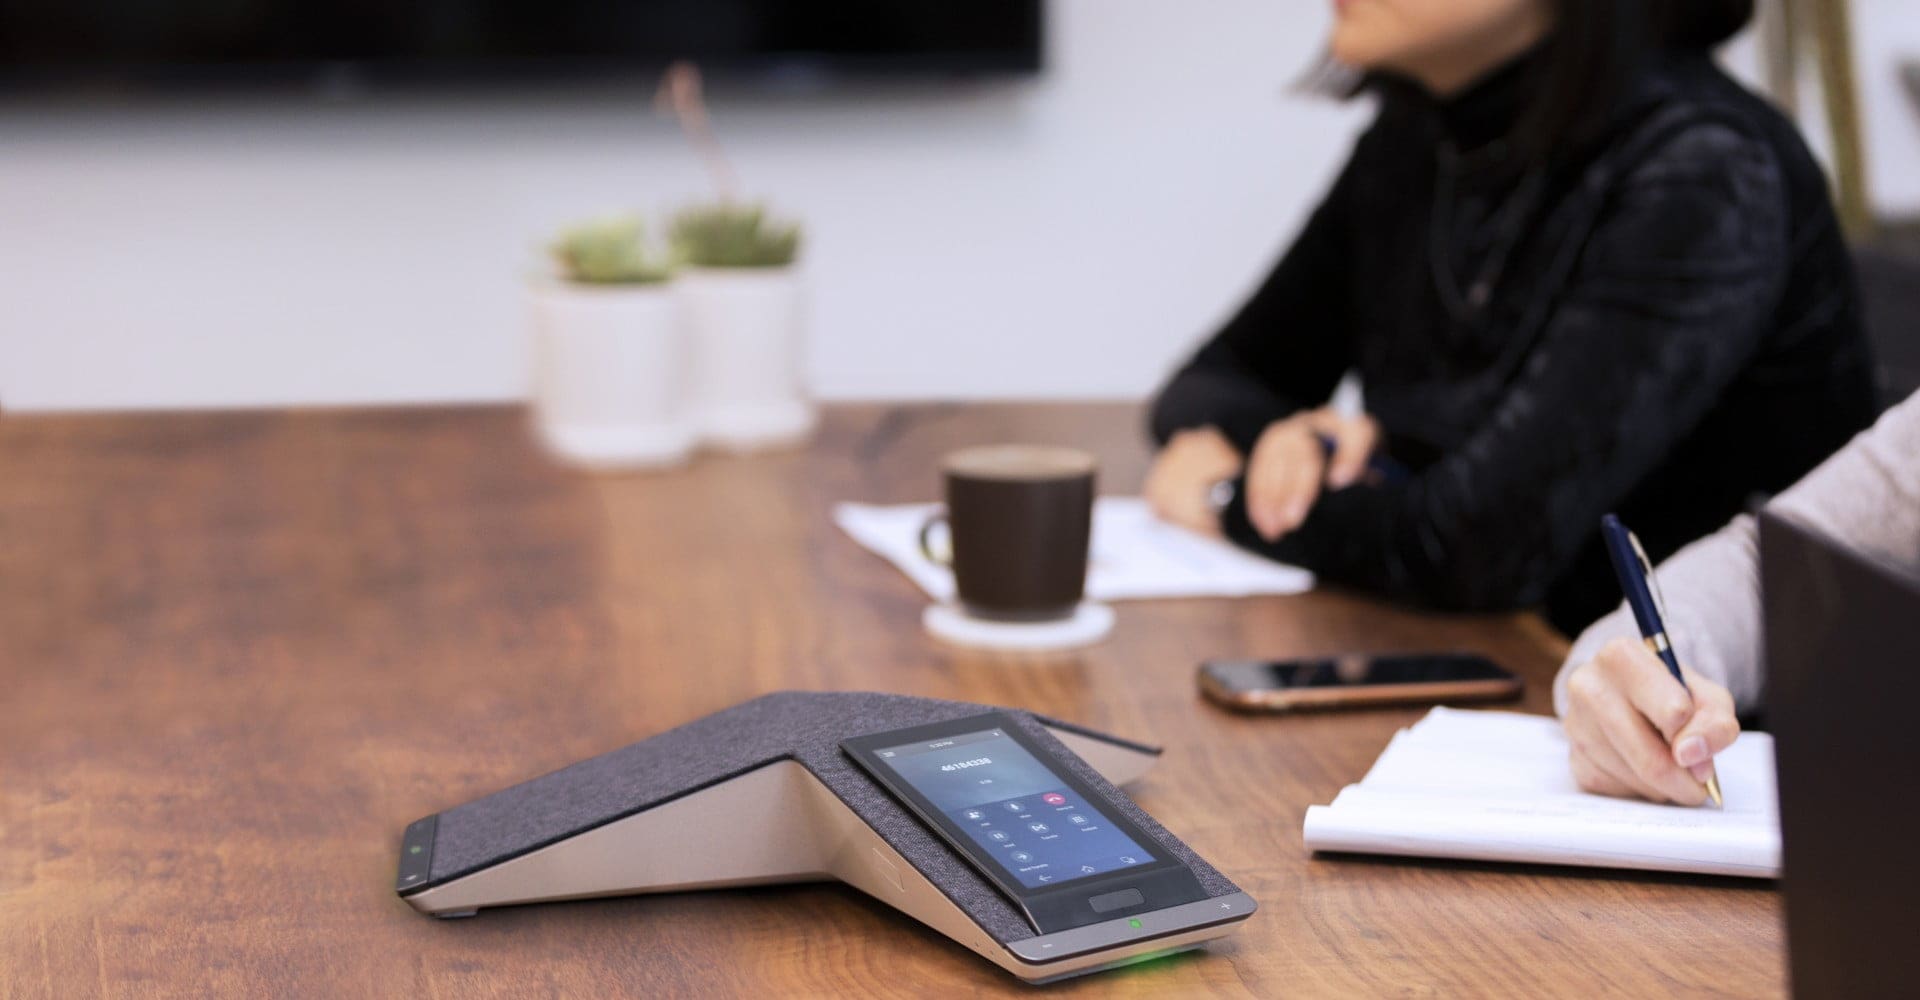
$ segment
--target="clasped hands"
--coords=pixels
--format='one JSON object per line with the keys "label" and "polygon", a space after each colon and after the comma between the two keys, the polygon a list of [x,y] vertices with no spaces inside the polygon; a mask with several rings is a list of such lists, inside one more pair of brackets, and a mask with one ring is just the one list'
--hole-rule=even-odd
{"label": "clasped hands", "polygon": [[1381,438],[1379,426],[1371,417],[1340,414],[1328,406],[1298,413],[1268,425],[1247,458],[1218,430],[1210,426],[1176,432],[1156,457],[1142,489],[1150,508],[1162,519],[1200,533],[1217,536],[1222,533],[1220,521],[1208,498],[1214,484],[1245,474],[1245,502],[1248,519],[1260,537],[1272,543],[1303,524],[1323,490],[1340,490],[1360,480]]}

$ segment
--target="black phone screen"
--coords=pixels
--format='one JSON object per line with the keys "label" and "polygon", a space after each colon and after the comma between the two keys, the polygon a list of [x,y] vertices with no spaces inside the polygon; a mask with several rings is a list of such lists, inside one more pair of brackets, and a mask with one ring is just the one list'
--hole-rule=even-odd
{"label": "black phone screen", "polygon": [[1223,687],[1236,692],[1308,688],[1403,685],[1510,679],[1512,675],[1484,657],[1468,654],[1412,654],[1368,655],[1356,654],[1325,658],[1282,661],[1211,661],[1206,668]]}
{"label": "black phone screen", "polygon": [[869,750],[870,758],[887,768],[944,820],[963,832],[976,857],[985,858],[1028,890],[1157,861],[1157,857],[1093,801],[1075,788],[1000,725],[975,731],[947,733]]}

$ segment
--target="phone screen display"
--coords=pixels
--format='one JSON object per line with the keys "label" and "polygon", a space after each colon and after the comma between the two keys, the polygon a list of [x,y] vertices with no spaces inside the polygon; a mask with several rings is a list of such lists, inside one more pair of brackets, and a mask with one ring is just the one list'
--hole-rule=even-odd
{"label": "phone screen display", "polygon": [[1001,729],[997,728],[878,748],[873,755],[940,811],[942,817],[964,832],[977,853],[1031,889],[1154,862],[1156,856],[1115,824],[1111,817]]}
{"label": "phone screen display", "polygon": [[1010,716],[990,713],[852,738],[841,743],[849,758],[1011,899],[1041,934],[1115,920],[1208,898],[1194,874],[1085,781],[1061,765],[1065,759],[1023,733]]}
{"label": "phone screen display", "polygon": [[1430,654],[1422,655],[1358,655],[1291,661],[1220,661],[1207,665],[1215,680],[1229,690],[1239,692],[1295,689],[1409,685],[1508,680],[1513,676],[1485,658],[1460,654]]}

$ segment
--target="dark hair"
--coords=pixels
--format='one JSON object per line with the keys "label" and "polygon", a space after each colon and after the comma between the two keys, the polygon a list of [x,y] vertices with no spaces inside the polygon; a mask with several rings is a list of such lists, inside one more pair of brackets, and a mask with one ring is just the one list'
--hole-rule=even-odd
{"label": "dark hair", "polygon": [[1588,142],[1600,131],[1640,65],[1650,57],[1673,52],[1702,52],[1723,43],[1748,23],[1754,12],[1754,0],[1548,0],[1554,25],[1540,47],[1535,95],[1515,127],[1515,143],[1531,156],[1547,157],[1560,147]]}

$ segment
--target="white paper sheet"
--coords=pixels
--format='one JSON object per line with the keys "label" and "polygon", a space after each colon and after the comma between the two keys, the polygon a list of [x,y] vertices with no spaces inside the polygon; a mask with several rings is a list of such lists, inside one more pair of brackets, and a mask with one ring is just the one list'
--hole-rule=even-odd
{"label": "white paper sheet", "polygon": [[[1227,544],[1165,523],[1154,517],[1143,500],[1133,497],[1101,497],[1095,505],[1086,596],[1097,601],[1183,597],[1229,597],[1299,593],[1313,588],[1313,574],[1299,568],[1270,561]],[[932,503],[885,506],[841,502],[834,508],[834,521],[861,545],[889,560],[934,600],[952,600],[954,587],[951,571],[927,559],[918,548],[919,528],[941,507]]]}
{"label": "white paper sheet", "polygon": [[1715,760],[1725,808],[1666,806],[1581,793],[1569,772],[1567,742],[1557,720],[1509,713],[1435,709],[1421,722],[1397,734],[1362,781],[1343,790],[1331,805],[1310,807],[1304,820],[1306,846],[1318,850],[1777,877],[1780,870],[1780,840],[1771,738],[1765,734],[1745,733]]}

